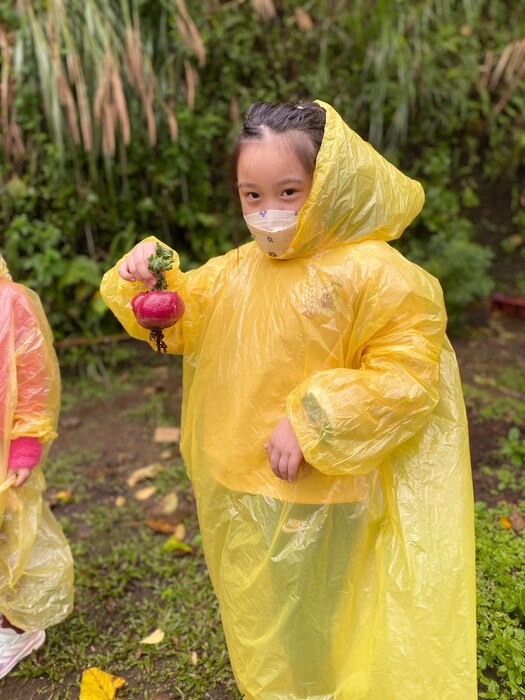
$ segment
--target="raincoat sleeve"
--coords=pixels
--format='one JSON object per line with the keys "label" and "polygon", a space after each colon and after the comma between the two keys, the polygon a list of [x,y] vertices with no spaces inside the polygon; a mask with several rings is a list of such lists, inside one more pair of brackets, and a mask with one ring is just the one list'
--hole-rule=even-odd
{"label": "raincoat sleeve", "polygon": [[[176,252],[172,250],[174,257],[173,269],[165,273],[169,291],[176,291],[184,301],[185,311],[183,318],[173,326],[162,331],[170,354],[188,354],[198,349],[197,343],[217,277],[217,273],[222,265],[222,257],[214,258],[200,268],[184,273],[179,269],[179,258]],[[135,295],[146,290],[143,284],[139,282],[131,283],[122,279],[118,273],[118,268],[126,256],[124,256],[115,266],[104,275],[100,289],[103,299],[125,329],[132,337],[148,342],[154,350],[156,343],[150,340],[150,331],[139,325],[131,309],[131,301]],[[154,237],[148,237],[141,242],[161,242]],[[163,247],[170,248],[163,243]]]}
{"label": "raincoat sleeve", "polygon": [[400,269],[383,266],[369,282],[358,296],[352,333],[357,337],[356,349],[347,360],[347,368],[322,371],[305,380],[289,395],[287,403],[288,414],[306,461],[323,473],[334,476],[364,474],[375,468],[393,450],[413,436],[422,428],[439,399],[438,387],[440,354],[445,335],[446,317],[441,290],[437,281],[407,261],[408,265]]}
{"label": "raincoat sleeve", "polygon": [[39,302],[32,301],[29,292],[14,294],[13,299],[14,336],[17,385],[17,399],[14,411],[10,439],[14,441],[23,438],[35,438],[44,444],[50,444],[57,436],[55,431],[59,401],[60,383],[59,370],[52,344],[52,337]]}

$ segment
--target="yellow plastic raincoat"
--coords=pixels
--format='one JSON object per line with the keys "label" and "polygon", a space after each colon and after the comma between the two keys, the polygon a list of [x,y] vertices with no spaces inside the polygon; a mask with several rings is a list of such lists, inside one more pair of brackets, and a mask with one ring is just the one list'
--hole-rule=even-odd
{"label": "yellow plastic raincoat", "polygon": [[[455,355],[445,335],[446,317],[439,282],[389,246],[419,213],[425,199],[420,185],[402,174],[355,134],[329,105],[322,103],[328,117],[310,195],[299,213],[297,234],[284,260],[267,257],[253,241],[186,274],[174,269],[166,275],[171,289],[178,290],[187,305],[183,321],[164,332],[170,352],[184,354],[184,388],[181,450],[194,486],[207,564],[218,597],[232,665],[238,685],[247,700],[473,700],[476,696],[473,500],[466,418]],[[275,478],[263,446],[284,415],[290,419],[305,457],[293,484]],[[135,322],[129,302],[144,286],[123,281],[114,267],[103,279],[102,295],[131,336],[148,341],[148,333]]]}
{"label": "yellow plastic raincoat", "polygon": [[10,441],[23,437],[37,438],[45,447],[41,464],[55,436],[60,399],[60,385],[59,370],[52,344],[52,335],[39,300],[35,293],[11,280],[4,259],[0,256],[0,561],[0,612],[13,624],[27,631],[44,629],[61,621],[71,612],[73,603],[73,562],[69,547],[60,527],[41,497],[46,485],[41,467],[37,465],[23,487],[9,487],[8,462]]}

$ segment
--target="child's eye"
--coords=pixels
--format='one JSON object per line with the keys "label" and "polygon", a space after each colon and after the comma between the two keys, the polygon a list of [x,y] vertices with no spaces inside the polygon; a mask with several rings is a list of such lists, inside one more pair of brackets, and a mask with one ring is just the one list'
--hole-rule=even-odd
{"label": "child's eye", "polygon": [[286,196],[286,197],[290,197],[297,193],[297,190],[292,188],[288,188],[284,190],[282,194]]}
{"label": "child's eye", "polygon": [[258,193],[254,192],[247,192],[245,196],[249,201],[253,201],[259,199],[260,197],[260,195]]}

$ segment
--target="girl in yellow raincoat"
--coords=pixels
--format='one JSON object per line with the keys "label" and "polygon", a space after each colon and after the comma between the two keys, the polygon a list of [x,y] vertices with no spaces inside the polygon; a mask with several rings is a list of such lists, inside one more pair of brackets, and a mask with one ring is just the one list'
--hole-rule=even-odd
{"label": "girl in yellow raincoat", "polygon": [[[398,171],[348,127],[329,105],[317,101],[296,106],[258,103],[249,112],[235,150],[236,175],[243,213],[255,240],[184,275],[178,268],[165,273],[169,288],[182,294],[187,309],[181,322],[164,331],[168,352],[184,354],[184,388],[181,448],[195,491],[205,554],[218,599],[233,670],[242,695],[250,700],[472,700],[476,697],[473,502],[466,417],[455,355],[445,335],[446,317],[439,282],[387,244],[404,232],[425,201],[421,186]],[[150,238],[135,247],[103,280],[101,294],[131,335],[148,341],[148,332],[139,326],[130,307],[131,298],[156,282],[147,265],[156,241]]]}
{"label": "girl in yellow raincoat", "polygon": [[39,300],[34,292],[12,281],[4,260],[0,254],[0,588],[0,678],[4,677],[20,660],[45,643],[45,628],[61,621],[71,612],[73,601],[73,563],[69,547],[60,527],[42,499],[45,483],[40,467],[51,443],[55,437],[60,397],[60,382],[58,365],[52,344],[52,335]]}

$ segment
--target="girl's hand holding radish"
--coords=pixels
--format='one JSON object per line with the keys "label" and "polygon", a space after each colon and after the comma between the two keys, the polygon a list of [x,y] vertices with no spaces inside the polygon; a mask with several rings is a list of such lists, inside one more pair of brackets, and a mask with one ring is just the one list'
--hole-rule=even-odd
{"label": "girl's hand holding radish", "polygon": [[149,290],[153,290],[157,281],[157,276],[149,269],[148,264],[149,258],[155,255],[156,249],[156,244],[152,242],[145,242],[137,245],[127,256],[123,263],[119,266],[118,271],[119,275],[125,280],[130,282],[141,281]]}
{"label": "girl's hand holding radish", "polygon": [[150,291],[138,293],[131,301],[131,307],[139,325],[151,331],[150,340],[155,342],[158,352],[167,352],[167,346],[164,340],[163,330],[172,326],[182,317],[185,308],[181,297],[175,292],[169,291],[164,272],[173,268],[173,252],[159,244],[146,242],[135,247],[127,257],[118,270],[120,276],[125,280],[130,282],[141,281]]}

